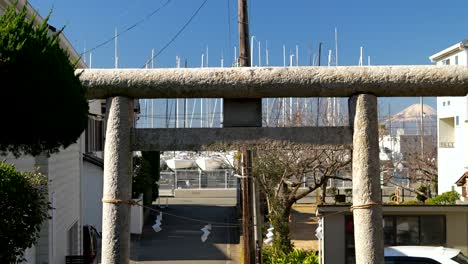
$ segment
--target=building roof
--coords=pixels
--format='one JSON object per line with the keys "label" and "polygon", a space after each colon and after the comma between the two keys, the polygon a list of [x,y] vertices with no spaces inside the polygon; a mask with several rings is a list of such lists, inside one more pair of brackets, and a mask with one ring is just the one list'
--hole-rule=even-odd
{"label": "building roof", "polygon": [[[88,68],[84,62],[80,55],[74,48],[67,38],[63,33],[59,35],[60,46],[65,50],[66,50],[69,55],[70,61],[74,62],[77,61],[77,68]],[[35,24],[41,24],[44,20],[34,8],[30,5],[28,1],[24,0],[18,0],[17,10],[18,9],[26,5],[27,12],[29,18],[35,16]],[[0,10],[3,10],[10,5],[14,4],[14,0],[0,0]],[[49,24],[49,28],[52,32],[56,32],[56,28]]]}
{"label": "building roof", "polygon": [[103,168],[104,163],[102,159],[93,155],[87,153],[83,153],[83,161],[85,161],[95,165],[101,168]]}
{"label": "building roof", "polygon": [[465,172],[456,182],[455,184],[458,186],[462,186],[465,185],[466,182],[468,178],[468,172]]}
{"label": "building roof", "polygon": [[432,62],[436,62],[441,60],[447,57],[465,49],[468,48],[468,39],[465,39],[460,42],[449,47],[441,51],[436,53],[429,57],[429,58],[431,61]]}

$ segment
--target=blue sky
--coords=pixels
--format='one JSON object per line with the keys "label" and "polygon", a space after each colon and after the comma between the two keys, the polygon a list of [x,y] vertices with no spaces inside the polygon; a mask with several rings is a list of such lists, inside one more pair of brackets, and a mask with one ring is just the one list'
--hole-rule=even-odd
{"label": "blue sky", "polygon": [[[314,0],[295,0],[283,1],[261,0],[249,0],[251,32],[260,41],[263,48],[268,40],[270,65],[283,65],[282,46],[286,45],[287,53],[295,51],[295,46],[299,45],[299,65],[309,65],[310,56],[317,53],[319,42],[323,42],[322,64],[326,64],[326,53],[329,48],[334,48],[334,29],[338,27],[339,41],[339,65],[357,65],[359,58],[359,47],[364,46],[365,63],[370,55],[372,65],[391,65],[430,64],[428,57],[432,54],[465,38],[465,31],[468,26],[468,1],[456,0],[449,1],[431,0],[422,1],[394,0],[390,1],[360,0]],[[53,7],[50,24],[59,27],[65,26],[65,34],[77,51],[82,52],[85,47],[89,49],[114,36],[114,29],[121,31],[141,19],[166,2],[166,0],[83,0],[77,1],[31,0],[30,3],[44,16]],[[188,67],[199,67],[202,53],[209,47],[209,66],[219,66],[221,55],[225,57],[225,65],[232,63],[234,45],[237,45],[237,0],[208,0],[205,6],[185,30],[156,60],[156,67],[175,67],[175,55],[188,60]],[[139,26],[119,37],[119,68],[141,68],[150,55],[152,47],[158,52],[176,33],[190,17],[204,0],[171,0],[169,4]],[[109,68],[114,66],[114,46],[113,41],[93,52],[93,68]],[[392,103],[392,110],[397,111],[411,103],[419,102],[418,98],[410,99],[383,99],[383,104]],[[434,106],[435,98],[427,98],[427,102]]]}

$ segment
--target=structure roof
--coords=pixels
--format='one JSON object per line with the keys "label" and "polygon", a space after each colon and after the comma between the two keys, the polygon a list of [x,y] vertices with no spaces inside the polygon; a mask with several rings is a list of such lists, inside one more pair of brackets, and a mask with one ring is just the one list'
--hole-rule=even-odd
{"label": "structure roof", "polygon": [[456,182],[455,184],[458,186],[463,186],[466,182],[466,181],[468,178],[468,172],[465,172]]}
{"label": "structure roof", "polygon": [[447,57],[464,49],[468,48],[468,39],[465,39],[460,42],[453,45],[441,51],[436,53],[429,57],[429,58],[432,62],[436,62],[442,60]]}

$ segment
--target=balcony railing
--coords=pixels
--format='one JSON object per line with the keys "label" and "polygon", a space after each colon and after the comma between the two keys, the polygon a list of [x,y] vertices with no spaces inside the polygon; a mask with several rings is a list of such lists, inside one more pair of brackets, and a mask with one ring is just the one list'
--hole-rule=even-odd
{"label": "balcony railing", "polygon": [[454,142],[439,142],[439,147],[442,148],[454,148]]}

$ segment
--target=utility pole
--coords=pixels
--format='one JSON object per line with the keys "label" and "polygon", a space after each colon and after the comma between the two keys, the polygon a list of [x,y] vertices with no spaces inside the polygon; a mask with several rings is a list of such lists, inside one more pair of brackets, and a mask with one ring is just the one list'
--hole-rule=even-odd
{"label": "utility pole", "polygon": [[[251,162],[252,154],[250,150],[244,150],[242,153],[242,208],[243,232],[243,244],[244,264],[254,264],[256,257],[256,248],[253,236],[253,224],[252,217],[253,207],[251,203],[252,199],[253,181],[251,173]],[[238,13],[239,45],[239,67],[250,67],[251,65],[250,49],[249,42],[249,28],[248,13],[247,0],[238,0]],[[252,123],[253,126],[257,125]]]}

